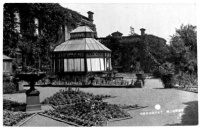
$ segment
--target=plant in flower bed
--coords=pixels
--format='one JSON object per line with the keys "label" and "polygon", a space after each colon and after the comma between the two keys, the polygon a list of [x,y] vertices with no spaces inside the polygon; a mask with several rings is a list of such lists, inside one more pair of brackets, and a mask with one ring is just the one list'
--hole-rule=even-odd
{"label": "plant in flower bed", "polygon": [[96,96],[91,93],[87,93],[82,91],[68,90],[60,90],[60,91],[56,93],[52,96],[45,99],[42,103],[43,104],[52,104],[54,106],[69,104],[72,104],[82,102],[86,102],[84,101],[89,99],[89,100],[93,99],[96,100],[100,100],[111,97],[110,95],[96,95]]}
{"label": "plant in flower bed", "polygon": [[3,125],[6,126],[11,126],[15,125],[20,121],[23,119],[25,119],[25,118],[30,116],[33,114],[28,114],[24,112],[15,112],[7,110],[3,110]]}
{"label": "plant in flower bed", "polygon": [[115,118],[119,118],[130,117],[130,115],[119,107],[118,105],[113,104],[109,104],[105,102],[96,100],[91,100],[84,102],[76,103],[73,105],[67,105],[56,108],[58,109],[53,110],[49,110],[44,112],[44,114],[45,114],[68,121],[73,122],[79,125],[86,126],[102,126],[106,125],[107,121],[110,119]]}
{"label": "plant in flower bed", "polygon": [[21,103],[9,100],[5,99],[3,99],[3,110],[7,110],[18,111],[25,111],[25,108],[26,104],[25,103]]}
{"label": "plant in flower bed", "polygon": [[133,105],[129,105],[123,104],[125,105],[118,105],[120,108],[125,109],[129,109],[138,108],[139,106],[137,104]]}
{"label": "plant in flower bed", "polygon": [[15,125],[20,121],[25,118],[30,116],[31,115],[33,114],[28,114],[24,112],[21,111],[25,111],[25,105],[26,105],[25,103],[21,103],[5,99],[3,99],[3,125],[7,126],[11,126]]}

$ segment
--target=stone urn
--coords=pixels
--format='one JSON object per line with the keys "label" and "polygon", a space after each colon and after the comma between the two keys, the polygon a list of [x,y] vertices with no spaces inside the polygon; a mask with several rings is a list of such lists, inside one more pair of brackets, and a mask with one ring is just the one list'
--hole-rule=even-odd
{"label": "stone urn", "polygon": [[95,78],[96,77],[90,77],[89,79],[91,83],[90,84],[92,87],[95,79]]}
{"label": "stone urn", "polygon": [[52,85],[53,81],[57,78],[54,76],[49,76],[48,78],[50,82],[48,85]]}
{"label": "stone urn", "polygon": [[144,87],[144,81],[145,77],[144,79],[144,73],[140,72],[139,72],[137,73],[136,74],[137,79],[135,83],[134,82],[134,87],[140,88]]}
{"label": "stone urn", "polygon": [[26,111],[36,111],[41,110],[40,98],[39,97],[40,92],[36,89],[35,88],[35,83],[45,77],[45,74],[43,73],[22,73],[17,75],[20,80],[23,80],[29,83],[30,85],[30,89],[26,91],[26,103],[27,103],[26,107]]}

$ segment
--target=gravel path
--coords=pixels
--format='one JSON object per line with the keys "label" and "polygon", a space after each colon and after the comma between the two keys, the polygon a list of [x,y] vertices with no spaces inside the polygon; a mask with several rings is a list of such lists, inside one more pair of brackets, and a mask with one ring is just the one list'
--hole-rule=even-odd
{"label": "gravel path", "polygon": [[[94,94],[106,94],[116,96],[118,97],[110,99],[104,100],[110,103],[117,104],[137,104],[140,106],[149,106],[146,108],[129,111],[130,115],[134,118],[126,120],[114,122],[111,122],[107,125],[112,126],[139,126],[137,125],[144,126],[175,125],[180,124],[182,125],[186,123],[188,124],[197,123],[198,119],[198,105],[197,107],[198,99],[198,94],[190,92],[173,89],[163,89],[162,82],[157,79],[146,79],[145,88],[81,88],[79,89],[86,92],[90,92]],[[47,97],[51,96],[55,93],[64,88],[36,87],[40,92],[40,100],[43,101]],[[17,101],[24,102],[26,101],[26,97],[24,93],[19,94],[15,94],[11,95],[9,94],[3,96],[6,98]],[[142,115],[142,113],[150,113],[154,112],[154,114],[148,115]],[[163,112],[159,114],[155,114],[156,111]],[[178,109],[183,111],[178,112],[174,112]],[[193,119],[192,121],[188,123],[189,119]],[[189,115],[191,117],[185,117]],[[174,111],[173,113],[170,112]],[[51,124],[50,122],[47,123]]]}
{"label": "gravel path", "polygon": [[35,116],[22,125],[22,127],[44,127],[44,126],[48,127],[53,126],[53,127],[58,126],[66,126],[64,127],[68,126],[72,126],[71,125],[61,122],[51,119],[50,118],[39,115],[37,115]]}

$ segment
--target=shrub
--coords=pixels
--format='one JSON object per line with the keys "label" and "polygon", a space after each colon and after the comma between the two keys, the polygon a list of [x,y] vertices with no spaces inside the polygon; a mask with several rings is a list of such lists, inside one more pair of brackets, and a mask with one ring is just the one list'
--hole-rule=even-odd
{"label": "shrub", "polygon": [[8,110],[12,111],[10,110],[15,111],[25,111],[25,107],[26,105],[27,104],[18,102],[5,99],[3,99],[3,110]]}
{"label": "shrub", "polygon": [[174,74],[175,68],[173,64],[167,62],[167,63],[162,64],[159,68],[159,71],[161,75],[161,79],[164,85],[164,88],[172,88],[174,83]]}
{"label": "shrub", "polygon": [[197,77],[197,75],[192,75],[194,74],[191,75],[187,73],[180,72],[180,73],[175,76],[175,82],[180,85],[184,87],[195,86],[199,85],[198,84]]}
{"label": "shrub", "polygon": [[6,126],[11,126],[15,125],[20,121],[25,118],[29,117],[29,116],[33,114],[29,114],[22,112],[15,112],[7,110],[3,110],[3,125]]}
{"label": "shrub", "polygon": [[15,93],[16,91],[16,85],[12,82],[3,82],[3,94]]}
{"label": "shrub", "polygon": [[154,68],[152,73],[155,78],[160,78],[161,76],[161,74],[158,68]]}

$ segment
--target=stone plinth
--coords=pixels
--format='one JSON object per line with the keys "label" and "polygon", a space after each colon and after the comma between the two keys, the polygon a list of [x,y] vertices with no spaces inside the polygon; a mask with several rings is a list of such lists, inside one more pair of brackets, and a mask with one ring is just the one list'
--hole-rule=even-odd
{"label": "stone plinth", "polygon": [[35,90],[30,91],[32,90],[27,90],[26,95],[27,96],[26,99],[27,106],[26,107],[26,111],[37,111],[41,110],[40,98],[39,97],[40,92],[39,91],[35,89]]}
{"label": "stone plinth", "polygon": [[142,80],[138,80],[134,83],[134,87],[141,88],[143,87],[143,83]]}

